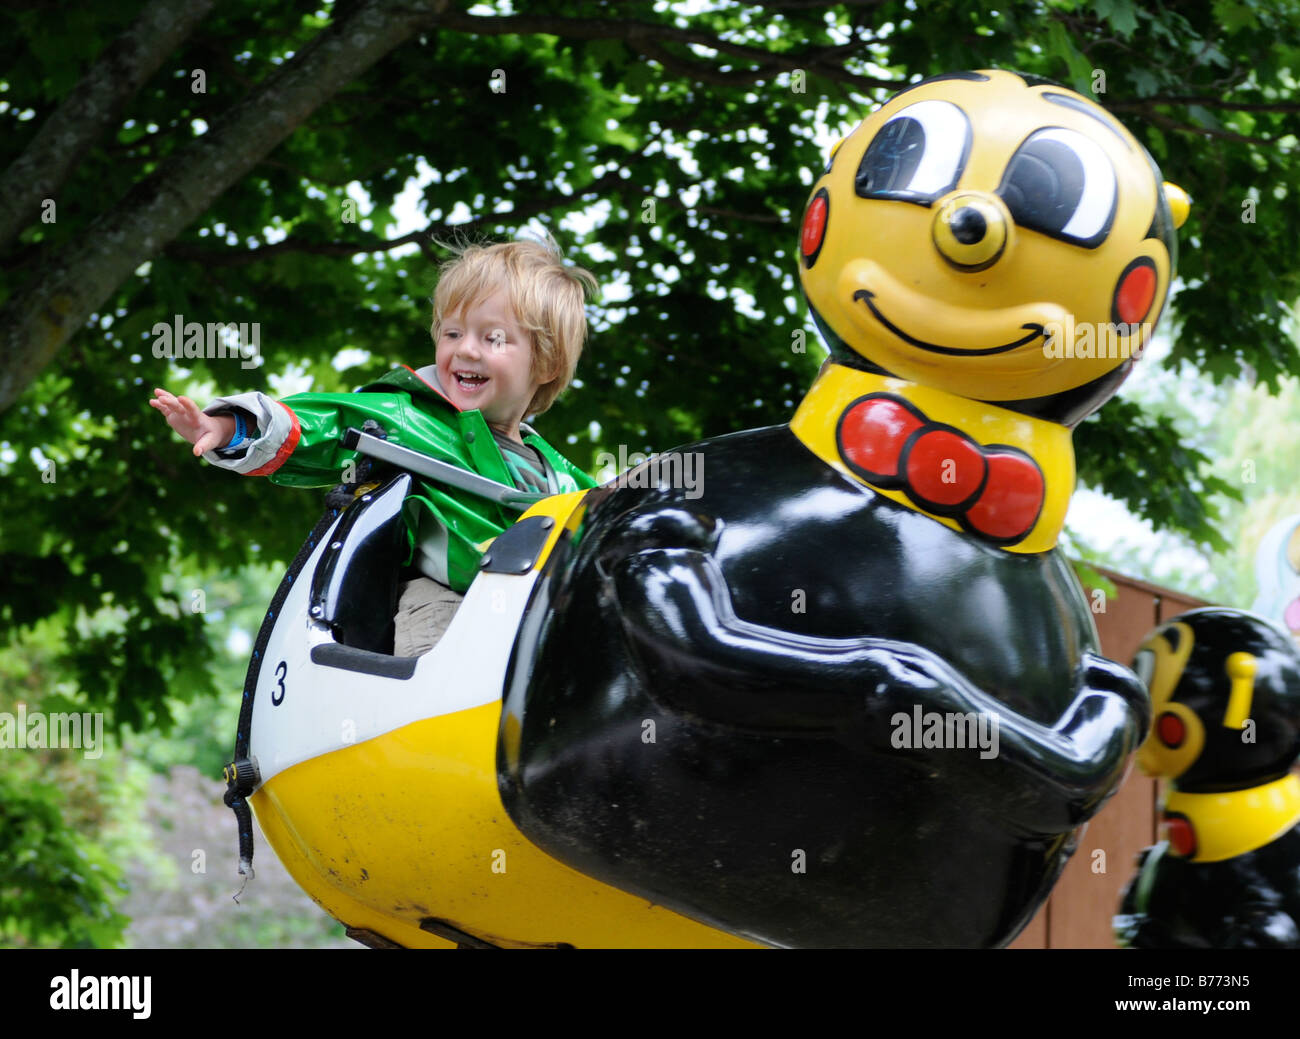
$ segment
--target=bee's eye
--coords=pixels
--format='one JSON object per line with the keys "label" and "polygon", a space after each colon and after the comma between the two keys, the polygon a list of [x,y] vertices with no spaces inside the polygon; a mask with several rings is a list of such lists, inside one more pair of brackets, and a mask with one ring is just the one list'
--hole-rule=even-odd
{"label": "bee's eye", "polygon": [[1114,170],[1103,149],[1094,141],[1078,132],[1062,128],[1047,128],[1035,132],[1027,138],[1010,161],[998,191],[1017,225],[1088,248],[1094,248],[1104,241],[1114,218],[1118,193]]}
{"label": "bee's eye", "polygon": [[950,101],[926,100],[906,107],[888,120],[867,147],[855,178],[856,193],[863,198],[902,200],[928,206],[931,202],[955,188],[964,168],[971,144],[970,124],[964,112]]}

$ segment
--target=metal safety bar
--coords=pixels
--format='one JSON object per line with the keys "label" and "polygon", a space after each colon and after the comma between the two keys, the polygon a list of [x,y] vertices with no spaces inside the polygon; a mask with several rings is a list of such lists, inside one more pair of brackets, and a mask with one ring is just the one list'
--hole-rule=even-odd
{"label": "metal safety bar", "polygon": [[354,428],[348,428],[342,438],[344,446],[361,454],[453,486],[521,512],[550,495],[521,490],[486,478],[412,449],[400,446]]}

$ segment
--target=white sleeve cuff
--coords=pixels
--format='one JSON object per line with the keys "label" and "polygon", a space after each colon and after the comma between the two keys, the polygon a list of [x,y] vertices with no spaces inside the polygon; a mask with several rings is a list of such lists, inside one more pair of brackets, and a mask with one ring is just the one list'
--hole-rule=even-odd
{"label": "white sleeve cuff", "polygon": [[[274,461],[293,430],[292,413],[283,405],[262,393],[257,391],[216,398],[202,410],[209,415],[228,413],[237,408],[251,414],[260,433],[256,440],[244,442],[247,448],[242,457],[222,457],[214,450],[206,451],[202,457],[212,465],[245,475],[257,473]],[[277,465],[266,471],[274,471]]]}

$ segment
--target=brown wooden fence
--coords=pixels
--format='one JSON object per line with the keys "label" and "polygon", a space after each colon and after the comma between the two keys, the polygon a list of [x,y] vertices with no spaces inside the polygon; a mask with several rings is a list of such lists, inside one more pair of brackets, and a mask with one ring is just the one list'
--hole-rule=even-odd
{"label": "brown wooden fence", "polygon": [[[1141,774],[1133,765],[1123,786],[1089,824],[1051,897],[1010,948],[1115,948],[1110,924],[1123,889],[1133,873],[1137,853],[1157,840],[1158,793],[1157,782]],[[1104,655],[1129,666],[1144,636],[1159,622],[1208,603],[1109,571],[1100,571],[1116,585],[1117,596],[1105,599],[1105,610],[1094,615]]]}

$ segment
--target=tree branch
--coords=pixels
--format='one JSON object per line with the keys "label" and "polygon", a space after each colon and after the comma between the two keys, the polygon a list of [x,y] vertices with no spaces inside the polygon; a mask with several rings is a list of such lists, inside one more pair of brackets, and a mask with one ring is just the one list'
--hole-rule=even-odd
{"label": "tree branch", "polygon": [[303,253],[326,256],[351,256],[359,253],[384,252],[411,243],[416,243],[430,234],[429,229],[412,232],[394,239],[362,241],[313,241],[291,236],[281,241],[252,248],[206,248],[183,242],[173,242],[164,247],[163,253],[170,258],[199,263],[208,268],[222,268],[242,266],[265,261],[286,253]]}
{"label": "tree branch", "polygon": [[595,193],[621,181],[616,168],[573,193],[558,193],[517,205],[508,212],[487,214],[464,223],[434,225],[391,239],[321,242],[291,236],[279,242],[252,248],[211,249],[184,242],[172,242],[163,249],[164,254],[174,259],[200,263],[206,267],[236,267],[261,262],[285,253],[303,253],[327,256],[348,256],[364,253],[386,252],[410,243],[419,244],[422,249],[434,238],[470,233],[484,225],[506,221],[513,223]]}
{"label": "tree branch", "polygon": [[710,215],[728,219],[755,223],[782,224],[786,222],[786,218],[770,213],[762,214],[748,213],[735,210],[706,206],[691,207],[695,212],[706,215]]}
{"label": "tree branch", "polygon": [[[842,52],[846,45],[816,48],[806,52],[771,52],[758,47],[726,41],[706,31],[646,22],[569,18],[540,15],[477,16],[450,11],[439,23],[443,27],[476,35],[523,35],[544,34],[573,39],[621,39],[638,52],[648,45],[654,48],[666,41],[684,44],[695,44],[771,67],[788,70],[803,69],[865,88],[899,89],[907,85],[905,81],[885,80],[853,74],[841,68],[823,66],[824,60]],[[723,73],[713,69],[713,75],[728,77],[719,81],[731,85],[752,81],[754,74],[746,72]],[[710,70],[694,62],[684,62],[690,75],[705,79]]]}
{"label": "tree branch", "polygon": [[[823,0],[749,0],[754,4],[765,9],[782,10],[805,10],[812,9],[825,10],[829,5]],[[838,0],[837,6],[864,9],[882,6],[887,0]]]}
{"label": "tree branch", "polygon": [[1150,97],[1127,100],[1106,100],[1106,107],[1110,109],[1129,110],[1143,110],[1158,104],[1176,104],[1197,105],[1207,108],[1236,111],[1281,112],[1300,112],[1300,102],[1255,103],[1235,102],[1204,96],[1155,95]]}
{"label": "tree branch", "polygon": [[1240,134],[1234,132],[1203,127],[1190,126],[1157,113],[1151,112],[1146,115],[1152,122],[1167,129],[1178,132],[1223,139],[1266,146],[1274,146],[1280,138],[1266,138]]}
{"label": "tree branch", "polygon": [[0,309],[0,412],[8,408],[63,344],[134,270],[203,213],[224,191],[239,180],[336,91],[417,32],[436,23],[451,0],[365,0],[319,34],[291,60],[279,66],[253,93],[227,111],[206,133],[189,144],[143,181],[112,211],[96,219],[67,251],[46,260],[23,288],[11,295]]}
{"label": "tree branch", "polygon": [[208,13],[215,0],[154,0],[121,36],[108,46],[37,133],[27,147],[0,178],[0,251],[6,250],[46,199],[54,197],[82,155],[119,117],[123,108],[165,59]]}
{"label": "tree branch", "polygon": [[763,63],[752,69],[724,72],[706,63],[677,57],[654,40],[642,39],[630,45],[635,51],[660,64],[666,70],[689,79],[725,86],[749,84],[769,77],[777,70],[772,63]]}
{"label": "tree branch", "polygon": [[342,189],[346,188],[348,184],[361,179],[361,175],[350,176],[345,180],[332,180],[277,160],[264,159],[257,165],[285,171],[302,180],[337,188]]}

